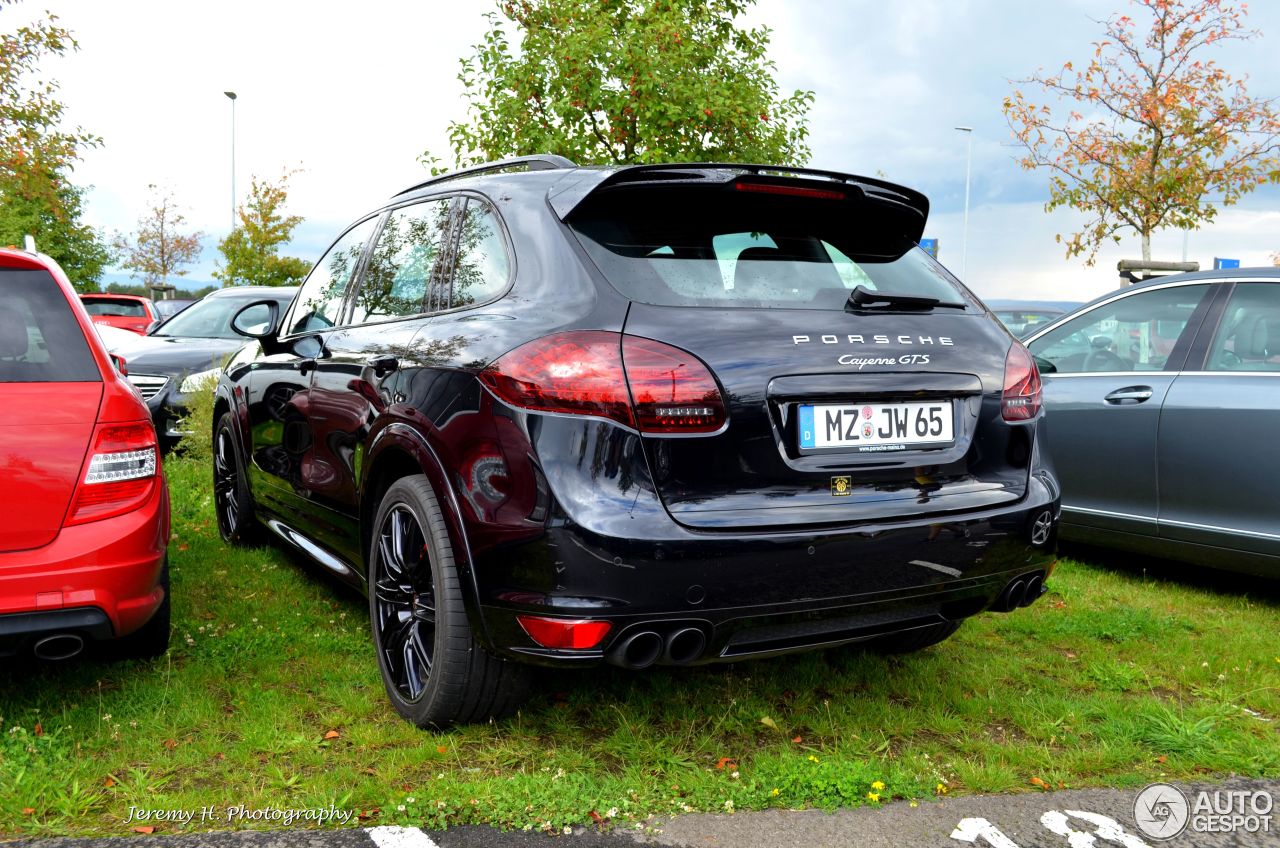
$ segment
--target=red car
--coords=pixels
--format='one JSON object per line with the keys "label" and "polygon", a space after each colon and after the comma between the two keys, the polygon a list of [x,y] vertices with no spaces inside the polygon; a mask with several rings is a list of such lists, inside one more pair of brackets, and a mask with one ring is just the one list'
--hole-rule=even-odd
{"label": "red car", "polygon": [[140,334],[145,334],[150,325],[159,319],[159,315],[152,301],[144,297],[132,295],[100,293],[79,294],[80,299],[93,322],[128,330]]}
{"label": "red car", "polygon": [[42,659],[64,659],[76,655],[90,642],[111,640],[118,655],[142,657],[160,655],[168,648],[170,611],[166,551],[169,534],[169,499],[149,410],[106,352],[61,268],[48,257],[7,248],[0,251],[0,395],[0,656],[33,653]]}

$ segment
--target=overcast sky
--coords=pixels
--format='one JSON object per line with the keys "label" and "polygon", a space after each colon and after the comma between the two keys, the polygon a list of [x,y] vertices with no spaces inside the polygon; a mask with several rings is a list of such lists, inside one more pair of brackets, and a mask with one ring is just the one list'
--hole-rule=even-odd
{"label": "overcast sky", "polygon": [[[252,174],[274,177],[286,169],[303,169],[293,178],[288,211],[305,217],[289,252],[314,261],[342,227],[396,191],[426,176],[416,158],[427,148],[446,160],[448,121],[463,116],[457,61],[482,37],[491,0],[323,2],[26,0],[16,6],[0,6],[0,27],[9,30],[49,9],[79,38],[81,52],[42,68],[61,82],[70,121],[104,137],[105,146],[87,153],[74,178],[91,187],[85,219],[108,230],[130,230],[146,205],[149,182],[170,187],[193,225],[206,233],[204,254],[188,279],[209,280],[217,261],[216,241],[231,227],[231,103],[222,92],[236,90],[236,186],[242,197]],[[934,205],[926,235],[941,239],[941,261],[959,273],[962,257],[966,138],[954,126],[974,127],[972,192],[965,279],[982,296],[1085,300],[1116,286],[1115,260],[1139,256],[1137,237],[1103,251],[1095,268],[1065,258],[1053,234],[1070,231],[1076,219],[1069,211],[1046,215],[1047,176],[1019,169],[1000,107],[1012,79],[1071,60],[1084,64],[1104,17],[1129,7],[1123,0],[1065,0],[1031,4],[1009,0],[759,0],[746,22],[771,26],[780,86],[816,91],[809,122],[814,167],[885,176],[926,192]],[[1210,267],[1214,256],[1239,258],[1247,265],[1266,264],[1280,245],[1280,189],[1267,187],[1188,238],[1188,258]],[[1265,35],[1251,44],[1230,44],[1215,57],[1230,73],[1248,75],[1254,96],[1280,95],[1280,3],[1254,3],[1247,22]],[[1154,239],[1155,258],[1181,260],[1184,236],[1175,230]]]}

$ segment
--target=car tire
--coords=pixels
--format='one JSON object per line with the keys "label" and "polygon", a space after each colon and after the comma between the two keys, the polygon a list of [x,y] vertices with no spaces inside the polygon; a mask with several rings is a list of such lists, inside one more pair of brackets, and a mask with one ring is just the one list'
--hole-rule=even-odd
{"label": "car tire", "polygon": [[221,416],[214,431],[213,444],[213,470],[214,504],[219,532],[224,541],[238,545],[250,545],[257,541],[257,527],[246,473],[241,461],[235,433],[233,413],[229,411]]}
{"label": "car tire", "polygon": [[384,686],[394,707],[401,716],[421,728],[437,728],[501,717],[515,711],[525,698],[531,674],[529,668],[492,656],[475,638],[468,619],[452,548],[436,494],[425,475],[414,475],[397,480],[388,489],[378,507],[368,561],[371,630]]}
{"label": "car tire", "polygon": [[168,561],[166,556],[161,572],[159,584],[164,590],[164,597],[159,607],[149,620],[139,629],[107,644],[107,656],[112,659],[150,659],[162,656],[167,652],[170,643],[171,621],[171,599]]}
{"label": "car tire", "polygon": [[917,652],[942,642],[951,636],[960,628],[961,621],[945,621],[939,623],[875,638],[866,644],[869,649],[882,654],[905,654]]}

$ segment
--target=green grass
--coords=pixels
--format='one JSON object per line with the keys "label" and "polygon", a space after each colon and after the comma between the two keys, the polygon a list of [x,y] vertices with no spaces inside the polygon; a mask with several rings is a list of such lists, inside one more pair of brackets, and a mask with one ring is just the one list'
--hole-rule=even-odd
{"label": "green grass", "polygon": [[[512,720],[440,733],[418,731],[396,717],[384,697],[369,642],[365,604],[273,548],[232,551],[218,541],[204,465],[181,458],[168,463],[175,518],[173,543],[174,645],[168,657],[146,663],[31,665],[0,669],[0,834],[94,834],[127,832],[128,808],[268,807],[293,809],[333,805],[366,814],[365,823],[411,823],[434,827],[469,822],[552,830],[601,818],[626,828],[656,812],[842,806],[947,793],[1037,791],[1033,778],[1053,788],[1141,784],[1158,779],[1280,775],[1280,649],[1275,591],[1259,598],[1063,561],[1051,581],[1052,593],[1029,610],[975,618],[947,643],[918,655],[889,659],[846,650],[704,669],[654,669],[637,675],[610,669],[545,675],[524,711]],[[189,829],[265,826],[214,819]]]}

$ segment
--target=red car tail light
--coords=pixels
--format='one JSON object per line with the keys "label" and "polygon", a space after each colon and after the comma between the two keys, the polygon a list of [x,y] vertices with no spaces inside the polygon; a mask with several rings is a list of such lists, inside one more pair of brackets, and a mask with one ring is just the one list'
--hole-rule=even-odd
{"label": "red car tail light", "polygon": [[481,381],[501,399],[517,407],[539,411],[600,416],[649,433],[704,433],[717,431],[725,421],[725,405],[720,390],[707,367],[692,354],[656,341],[604,331],[571,331],[540,338],[503,355],[480,374]]}
{"label": "red car tail light", "polygon": [[93,435],[91,456],[84,479],[79,483],[69,516],[65,523],[69,526],[91,522],[122,514],[138,507],[150,496],[159,474],[159,463],[157,441],[151,421],[122,424],[98,424]]}
{"label": "red car tail light", "polygon": [[1034,360],[1025,347],[1020,342],[1014,342],[1006,357],[1002,398],[1002,416],[1004,420],[1013,422],[1029,420],[1035,417],[1040,410],[1042,398],[1042,387],[1041,378]]}
{"label": "red car tail light", "polygon": [[720,429],[725,420],[725,404],[719,388],[707,367],[693,355],[672,346],[644,338],[623,336],[623,363],[633,402],[634,412],[641,431],[653,433],[708,433]]}
{"label": "red car tail light", "polygon": [[536,643],[546,648],[589,649],[598,645],[611,630],[611,623],[606,621],[586,620],[568,620],[525,615],[518,615],[517,619],[521,626]]}

